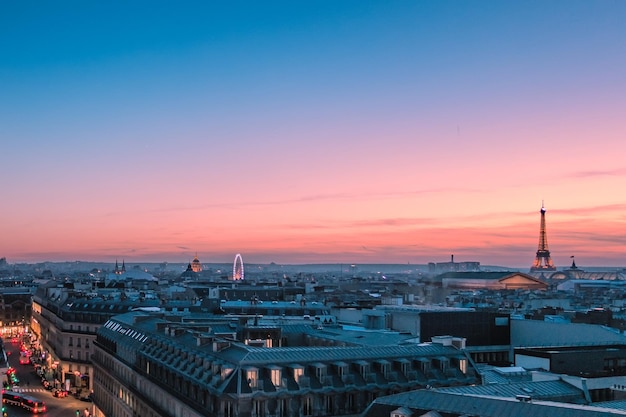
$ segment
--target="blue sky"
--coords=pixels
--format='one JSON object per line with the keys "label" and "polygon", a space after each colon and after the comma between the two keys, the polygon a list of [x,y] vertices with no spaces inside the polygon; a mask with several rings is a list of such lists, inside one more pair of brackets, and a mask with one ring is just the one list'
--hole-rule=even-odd
{"label": "blue sky", "polygon": [[[125,254],[152,259],[189,257],[189,251],[219,258],[240,252],[259,261],[429,260],[456,252],[477,261],[527,264],[535,251],[538,204],[545,198],[556,226],[551,236],[566,262],[572,252],[588,255],[589,261],[623,264],[624,239],[610,235],[625,222],[615,209],[626,203],[614,190],[625,185],[624,143],[626,2],[607,1],[414,1],[190,2],[6,2],[0,5],[0,136],[4,150],[0,173],[5,179],[5,217],[13,219],[7,230],[10,243],[0,248],[11,259],[120,257]],[[572,238],[572,231],[591,207],[597,207],[603,223]],[[400,228],[354,229],[353,224],[408,224]],[[592,251],[588,242],[608,236],[611,243]],[[510,212],[508,219],[475,224],[474,217],[498,218]],[[516,229],[516,235],[505,238],[488,230]],[[435,244],[431,234],[447,238]]]}

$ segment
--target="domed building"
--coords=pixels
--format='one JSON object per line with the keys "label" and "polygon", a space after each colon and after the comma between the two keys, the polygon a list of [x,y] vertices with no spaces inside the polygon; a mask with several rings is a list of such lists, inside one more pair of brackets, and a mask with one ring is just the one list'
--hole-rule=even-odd
{"label": "domed building", "polygon": [[186,270],[181,274],[180,278],[184,280],[191,280],[189,279],[195,280],[197,277],[197,273],[195,272],[194,271],[191,263],[188,263]]}
{"label": "domed building", "polygon": [[198,273],[202,271],[202,265],[198,258],[197,253],[191,263],[191,267],[192,271]]}

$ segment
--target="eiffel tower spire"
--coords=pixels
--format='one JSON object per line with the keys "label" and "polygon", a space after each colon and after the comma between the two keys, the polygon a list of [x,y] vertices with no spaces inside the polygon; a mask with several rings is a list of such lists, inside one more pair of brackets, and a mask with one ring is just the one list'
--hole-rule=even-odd
{"label": "eiffel tower spire", "polygon": [[540,211],[541,215],[540,234],[538,248],[534,262],[530,269],[531,272],[538,271],[556,271],[556,268],[553,263],[551,259],[547,241],[546,228],[545,215],[546,209],[545,209],[542,200],[542,206]]}

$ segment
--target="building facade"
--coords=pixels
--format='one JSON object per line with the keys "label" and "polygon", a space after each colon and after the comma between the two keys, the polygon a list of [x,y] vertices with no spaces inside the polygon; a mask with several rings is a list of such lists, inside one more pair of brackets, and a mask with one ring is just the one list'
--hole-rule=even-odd
{"label": "building facade", "polygon": [[440,344],[381,344],[379,339],[375,345],[360,345],[357,337],[339,347],[334,340],[327,340],[327,346],[257,347],[217,335],[210,323],[183,323],[180,316],[169,316],[162,313],[133,312],[111,318],[99,330],[94,351],[94,401],[97,406],[97,417],[111,416],[124,417],[193,417],[197,416],[240,417],[357,416],[377,397],[423,387],[470,384],[478,382],[473,364],[461,349]]}
{"label": "building facade", "polygon": [[115,291],[106,294],[90,292],[89,287],[80,290],[78,284],[69,286],[52,282],[38,288],[33,297],[30,328],[37,341],[37,348],[43,360],[42,366],[45,378],[51,382],[73,391],[84,392],[87,396],[93,389],[93,369],[91,363],[96,332],[111,316],[128,312],[139,305],[137,301],[130,299],[122,300],[121,292]]}

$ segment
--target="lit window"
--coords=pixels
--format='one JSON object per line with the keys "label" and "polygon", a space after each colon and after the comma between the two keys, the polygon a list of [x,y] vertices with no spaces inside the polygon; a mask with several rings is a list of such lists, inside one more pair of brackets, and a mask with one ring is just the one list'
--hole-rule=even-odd
{"label": "lit window", "polygon": [[257,387],[258,377],[258,371],[255,369],[248,369],[247,372],[247,379],[249,384],[251,388],[253,388]]}
{"label": "lit window", "polygon": [[281,385],[281,369],[277,368],[273,369],[271,369],[271,378],[272,384],[276,387],[282,386]]}
{"label": "lit window", "polygon": [[463,372],[465,374],[467,373],[467,369],[468,361],[465,359],[461,359],[459,362],[459,367],[462,373]]}
{"label": "lit window", "polygon": [[299,367],[297,368],[293,368],[294,378],[296,382],[296,383],[300,383],[300,379],[303,377],[304,373],[304,369]]}

